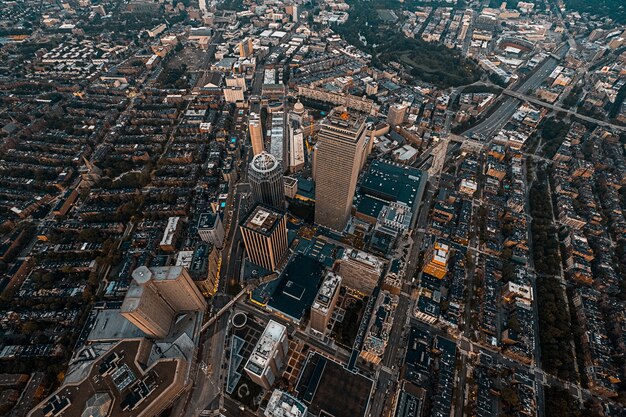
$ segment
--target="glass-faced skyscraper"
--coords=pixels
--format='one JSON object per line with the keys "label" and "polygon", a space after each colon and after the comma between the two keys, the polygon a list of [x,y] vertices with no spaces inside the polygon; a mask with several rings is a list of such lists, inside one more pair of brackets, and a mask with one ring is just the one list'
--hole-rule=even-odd
{"label": "glass-faced skyscraper", "polygon": [[315,179],[316,185],[315,222],[321,225],[340,232],[344,229],[349,218],[359,173],[363,159],[367,157],[367,144],[365,131],[366,125],[364,116],[346,111],[335,109],[330,114],[322,125],[318,138],[315,159]]}
{"label": "glass-faced skyscraper", "polygon": [[251,187],[253,197],[256,202],[280,209],[284,209],[285,196],[284,193],[283,170],[279,161],[271,154],[266,152],[262,152],[254,157],[249,166],[248,173],[248,177]]}

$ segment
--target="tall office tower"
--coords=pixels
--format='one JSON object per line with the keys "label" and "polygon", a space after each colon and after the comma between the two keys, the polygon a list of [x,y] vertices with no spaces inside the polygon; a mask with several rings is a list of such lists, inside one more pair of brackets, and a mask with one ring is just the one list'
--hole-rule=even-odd
{"label": "tall office tower", "polygon": [[253,54],[253,43],[252,38],[248,37],[239,43],[239,50],[240,58],[246,58]]}
{"label": "tall office tower", "polygon": [[158,292],[154,286],[140,284],[134,279],[130,285],[121,307],[121,315],[136,326],[145,333],[150,336],[157,339],[162,339],[166,337],[168,333],[176,313]]}
{"label": "tall office tower", "polygon": [[281,324],[274,321],[270,320],[244,367],[246,372],[253,382],[261,386],[268,390],[279,376],[283,366],[285,357],[288,353],[288,343],[286,327]]}
{"label": "tall office tower", "polygon": [[262,127],[261,121],[259,117],[256,113],[250,113],[249,122],[249,133],[254,155],[257,155],[265,151]]}
{"label": "tall office tower", "polygon": [[288,244],[286,224],[286,219],[283,213],[262,205],[257,205],[247,217],[240,226],[247,254],[253,263],[271,271],[275,270],[287,252],[288,248]]}
{"label": "tall office tower", "polygon": [[141,269],[151,274],[149,279],[176,312],[189,311],[201,311],[206,309],[207,305],[206,301],[185,268],[181,266],[164,266],[166,267],[138,268],[133,272],[133,279],[138,280],[137,275]]}
{"label": "tall office tower", "polygon": [[339,295],[341,283],[341,277],[333,272],[329,272],[325,278],[317,294],[311,309],[310,316],[310,321],[311,329],[323,334],[327,332],[327,327],[331,317]]}
{"label": "tall office tower", "polygon": [[279,209],[283,209],[285,200],[284,193],[283,168],[277,159],[272,155],[266,152],[262,152],[254,157],[249,166],[248,171],[248,177],[251,187],[253,199],[257,202]]}
{"label": "tall office tower", "polygon": [[157,267],[149,268],[142,266],[132,271],[133,280],[121,307],[121,314],[127,319],[147,334],[157,338],[164,338],[168,333],[176,314],[185,311],[201,311],[206,309],[206,301],[184,267],[178,266]]}
{"label": "tall office tower", "polygon": [[397,126],[403,123],[406,112],[408,108],[405,104],[394,104],[390,106],[388,113],[387,121],[392,127]]}
{"label": "tall office tower", "polygon": [[216,213],[201,213],[198,221],[197,230],[199,237],[205,242],[211,243],[218,248],[222,248],[225,233],[222,221],[220,215]]}
{"label": "tall office tower", "polygon": [[315,222],[321,225],[340,232],[344,229],[349,218],[359,173],[366,150],[365,129],[365,117],[334,109],[323,124],[319,133],[315,158],[316,201],[315,208]]}
{"label": "tall office tower", "polygon": [[355,249],[348,249],[343,252],[342,257],[337,262],[339,265],[339,274],[341,275],[343,285],[356,290],[364,294],[371,294],[377,285],[385,266],[384,260],[368,253]]}

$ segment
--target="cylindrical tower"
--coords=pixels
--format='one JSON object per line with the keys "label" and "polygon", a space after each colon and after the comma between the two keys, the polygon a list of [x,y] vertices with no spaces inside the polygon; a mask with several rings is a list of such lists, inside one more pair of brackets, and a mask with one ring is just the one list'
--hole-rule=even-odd
{"label": "cylindrical tower", "polygon": [[266,152],[262,152],[254,157],[249,166],[248,173],[248,177],[251,185],[252,195],[255,201],[279,209],[283,209],[285,200],[283,178],[283,170],[279,161],[272,155]]}

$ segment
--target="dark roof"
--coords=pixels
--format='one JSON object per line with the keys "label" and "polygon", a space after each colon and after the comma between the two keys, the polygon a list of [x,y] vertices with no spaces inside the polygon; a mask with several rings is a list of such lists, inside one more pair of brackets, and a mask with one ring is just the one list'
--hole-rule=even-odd
{"label": "dark roof", "polygon": [[289,263],[282,274],[276,287],[268,303],[268,307],[294,319],[298,321],[303,317],[305,312],[311,307],[320,285],[324,270],[324,265],[318,261],[310,257],[298,253]]}
{"label": "dark roof", "polygon": [[319,415],[322,410],[335,417],[360,417],[365,415],[373,385],[373,381],[359,374],[352,373],[334,361],[325,358],[318,353],[314,353],[308,358],[297,384],[296,390],[299,398],[309,406],[309,410],[315,415]]}

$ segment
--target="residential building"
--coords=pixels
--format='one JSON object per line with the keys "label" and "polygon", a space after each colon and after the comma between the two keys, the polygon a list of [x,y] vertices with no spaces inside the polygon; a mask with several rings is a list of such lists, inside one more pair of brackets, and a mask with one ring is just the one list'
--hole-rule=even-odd
{"label": "residential building", "polygon": [[391,127],[397,126],[402,124],[408,108],[408,106],[401,104],[394,104],[389,107],[389,109],[387,117],[387,121]]}
{"label": "residential building", "polygon": [[439,242],[435,242],[434,246],[428,250],[424,258],[424,265],[423,272],[441,279],[444,277],[447,272],[447,261],[448,263],[450,249],[448,245]]}

